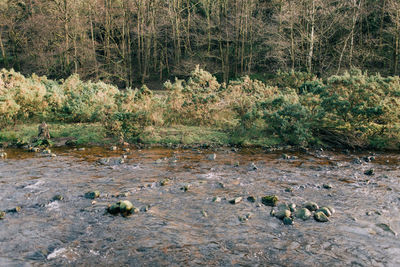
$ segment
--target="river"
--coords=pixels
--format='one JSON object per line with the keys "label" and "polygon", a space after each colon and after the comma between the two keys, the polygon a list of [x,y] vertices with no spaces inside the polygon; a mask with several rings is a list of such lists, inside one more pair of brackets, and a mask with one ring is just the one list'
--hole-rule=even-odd
{"label": "river", "polygon": [[[368,162],[361,159],[369,153],[349,154],[316,151],[311,153],[285,152],[294,159],[282,159],[282,152],[267,152],[255,149],[233,151],[227,148],[214,151],[153,148],[126,152],[94,147],[82,151],[63,148],[54,148],[57,157],[47,157],[17,149],[5,149],[8,159],[0,159],[0,210],[8,210],[21,206],[21,212],[7,212],[0,224],[0,266],[205,266],[400,266],[400,212],[399,153],[376,153],[374,161]],[[282,221],[270,215],[271,207],[261,204],[260,198],[266,195],[277,195],[281,202],[301,204],[313,200],[321,206],[333,206],[337,212],[322,224],[312,219],[305,221],[295,219],[293,225],[284,225]],[[121,200],[130,200],[140,211],[128,217],[110,215],[106,211],[106,206]],[[95,201],[85,198],[84,193],[96,189],[102,193]],[[242,201],[234,205],[228,201],[237,197],[243,197]],[[374,169],[374,175],[368,176],[363,172]],[[63,200],[52,200],[55,195],[63,195]],[[247,200],[248,195],[257,198],[254,203]],[[128,154],[122,165],[119,158],[124,154]],[[323,188],[324,183],[331,185],[331,189]],[[213,153],[217,154],[214,160],[208,159]],[[221,202],[213,202],[214,197],[219,197]],[[354,162],[354,158],[361,158],[360,162]]]}

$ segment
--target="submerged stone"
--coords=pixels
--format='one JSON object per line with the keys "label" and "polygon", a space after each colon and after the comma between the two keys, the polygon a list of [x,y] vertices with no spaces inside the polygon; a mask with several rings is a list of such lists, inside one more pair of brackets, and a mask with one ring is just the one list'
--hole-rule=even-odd
{"label": "submerged stone", "polygon": [[15,213],[20,212],[22,208],[19,206],[16,207],[8,210],[6,211],[9,213]]}
{"label": "submerged stone", "polygon": [[320,211],[316,212],[314,214],[314,219],[318,222],[328,222],[329,220],[330,219],[326,216],[324,212]]}
{"label": "submerged stone", "polygon": [[396,236],[397,236],[397,234],[390,226],[390,225],[383,223],[379,223],[381,224],[377,224],[375,225],[385,231],[389,232]]}
{"label": "submerged stone", "polygon": [[4,211],[0,211],[0,220],[4,219],[4,218],[6,214]]}
{"label": "submerged stone", "polygon": [[247,199],[248,201],[253,203],[256,202],[256,198],[254,196],[251,196],[247,197]]}
{"label": "submerged stone", "polygon": [[107,211],[111,214],[115,215],[119,213],[120,211],[120,204],[118,201],[118,203],[111,205],[107,208]]}
{"label": "submerged stone", "polygon": [[7,158],[7,153],[5,152],[0,152],[0,158],[4,159]]}
{"label": "submerged stone", "polygon": [[256,170],[259,168],[255,165],[256,164],[252,162],[249,166],[249,169],[252,170]]}
{"label": "submerged stone", "polygon": [[60,201],[64,199],[64,197],[63,196],[58,194],[59,195],[55,195],[52,199],[54,201]]}
{"label": "submerged stone", "polygon": [[370,169],[366,171],[365,170],[364,174],[370,176],[374,175],[375,174],[374,169]]}
{"label": "submerged stone", "polygon": [[182,189],[185,193],[186,192],[190,189],[191,185],[186,185],[182,187],[181,186],[181,191]]}
{"label": "submerged stone", "polygon": [[305,221],[306,220],[308,220],[311,216],[312,215],[310,211],[309,210],[305,208],[302,208],[298,210],[295,213],[295,217]]}
{"label": "submerged stone", "polygon": [[311,211],[315,211],[319,209],[319,207],[317,203],[313,202],[306,202],[304,205],[305,208]]}
{"label": "submerged stone", "polygon": [[276,205],[279,200],[277,196],[275,195],[269,195],[271,196],[266,196],[262,197],[262,199],[261,200],[264,205],[269,206],[276,206]]}
{"label": "submerged stone", "polygon": [[85,198],[90,199],[94,199],[100,197],[100,192],[98,191],[92,191],[85,193]]}
{"label": "submerged stone", "polygon": [[221,198],[219,197],[215,197],[211,200],[214,202],[221,202]]}
{"label": "submerged stone", "polygon": [[283,220],[284,225],[292,225],[293,223],[293,219],[289,217],[284,217]]}
{"label": "submerged stone", "polygon": [[323,188],[326,189],[332,189],[333,188],[332,184],[323,184]]}

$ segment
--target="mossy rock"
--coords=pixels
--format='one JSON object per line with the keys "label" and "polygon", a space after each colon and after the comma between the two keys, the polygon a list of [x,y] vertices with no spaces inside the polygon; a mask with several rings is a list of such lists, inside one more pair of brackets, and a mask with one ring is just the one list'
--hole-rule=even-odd
{"label": "mossy rock", "polygon": [[313,202],[306,202],[304,205],[304,207],[310,211],[315,211],[319,209],[319,207],[317,203]]}
{"label": "mossy rock", "polygon": [[132,214],[134,208],[133,204],[129,201],[127,200],[123,200],[125,201],[121,201],[119,202],[120,208],[120,213],[125,216]]}
{"label": "mossy rock", "polygon": [[282,220],[286,217],[290,217],[291,215],[291,214],[290,210],[286,209],[281,209],[283,210],[279,210],[274,213],[274,216],[279,219]]}
{"label": "mossy rock", "polygon": [[272,195],[270,196],[266,196],[262,197],[262,199],[261,200],[264,205],[268,206],[272,206],[272,207],[276,206],[276,205],[279,200],[279,199],[276,195]]}
{"label": "mossy rock", "polygon": [[322,207],[315,212],[322,212],[328,217],[330,217],[332,214],[330,210],[328,210],[330,209],[326,207]]}
{"label": "mossy rock", "polygon": [[4,219],[4,218],[6,214],[4,211],[0,211],[0,220]]}
{"label": "mossy rock", "polygon": [[85,193],[85,198],[90,199],[94,199],[100,197],[100,192],[98,191],[92,191]]}
{"label": "mossy rock", "polygon": [[111,214],[115,215],[119,213],[120,211],[120,204],[118,201],[118,203],[111,205],[107,208],[107,211]]}
{"label": "mossy rock", "polygon": [[295,213],[295,217],[300,219],[304,220],[304,221],[309,219],[310,218],[312,214],[311,214],[310,210],[309,210],[305,208],[302,208],[298,210]]}
{"label": "mossy rock", "polygon": [[328,222],[329,220],[330,219],[326,216],[324,212],[320,211],[316,212],[314,214],[314,219],[318,222]]}

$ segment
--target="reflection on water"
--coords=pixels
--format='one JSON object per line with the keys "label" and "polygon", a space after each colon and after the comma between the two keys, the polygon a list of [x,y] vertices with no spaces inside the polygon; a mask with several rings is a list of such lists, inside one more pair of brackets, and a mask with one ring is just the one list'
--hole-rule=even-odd
{"label": "reflection on water", "polygon": [[[58,157],[48,158],[17,150],[7,150],[8,159],[0,161],[0,211],[22,206],[20,213],[7,213],[5,219],[0,220],[0,266],[49,265],[163,265],[167,266],[198,265],[248,266],[261,265],[311,266],[315,265],[340,266],[400,266],[400,234],[399,195],[399,156],[395,154],[379,154],[373,162],[353,163],[353,159],[365,155],[346,155],[329,152],[314,154],[296,154],[297,159],[283,160],[281,155],[254,150],[235,152],[228,150],[217,151],[215,161],[206,156],[212,151],[153,149],[131,151],[122,165],[114,159],[120,159],[124,151],[107,151],[101,148],[91,148],[84,151],[54,149]],[[279,220],[270,216],[270,207],[260,205],[260,196],[276,194],[282,202],[294,202],[299,206],[307,200],[335,207],[336,213],[328,223],[295,220],[294,226],[286,226]],[[106,206],[122,199],[128,199],[141,211],[129,217],[113,216],[105,213]],[[94,202],[83,197],[88,190],[99,190],[102,196]],[[244,200],[235,205],[229,204],[229,200],[241,196]],[[365,176],[364,171],[374,168],[375,176]],[[257,201],[253,203],[246,200],[249,195],[257,196]],[[60,201],[51,201],[57,193],[65,198]],[[330,183],[334,188],[325,190],[322,185]],[[252,215],[248,221],[238,220],[249,214]],[[222,202],[213,202],[213,197],[220,197]],[[162,187],[160,182],[166,178],[167,182]],[[257,171],[250,164],[255,163]],[[106,162],[101,158],[111,158]]]}

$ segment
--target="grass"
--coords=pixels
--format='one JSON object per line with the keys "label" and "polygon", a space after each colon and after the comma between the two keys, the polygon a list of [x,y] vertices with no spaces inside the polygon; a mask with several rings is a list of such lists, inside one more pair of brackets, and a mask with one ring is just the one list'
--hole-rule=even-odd
{"label": "grass", "polygon": [[[280,144],[280,139],[272,136],[267,137],[260,131],[253,129],[245,133],[231,132],[224,130],[215,128],[194,126],[180,126],[161,127],[153,126],[147,127],[140,137],[142,143],[146,144],[175,145],[179,144],[186,145],[199,145],[203,144],[212,145],[231,145],[254,146],[272,146]],[[53,143],[61,145],[67,140],[76,140],[78,145],[107,145],[119,141],[114,138],[107,137],[106,131],[102,125],[98,123],[77,123],[73,124],[49,123],[49,127],[50,133]],[[37,137],[38,131],[38,124],[22,124],[0,130],[0,143],[30,143]]]}
{"label": "grass", "polygon": [[[100,124],[94,123],[61,124],[59,123],[48,123],[51,137],[56,144],[58,140],[76,140],[79,145],[100,144],[106,144],[113,141],[106,137],[105,129]],[[33,141],[38,136],[38,124],[23,124],[10,127],[0,130],[0,142],[14,143],[19,142],[28,143]]]}

